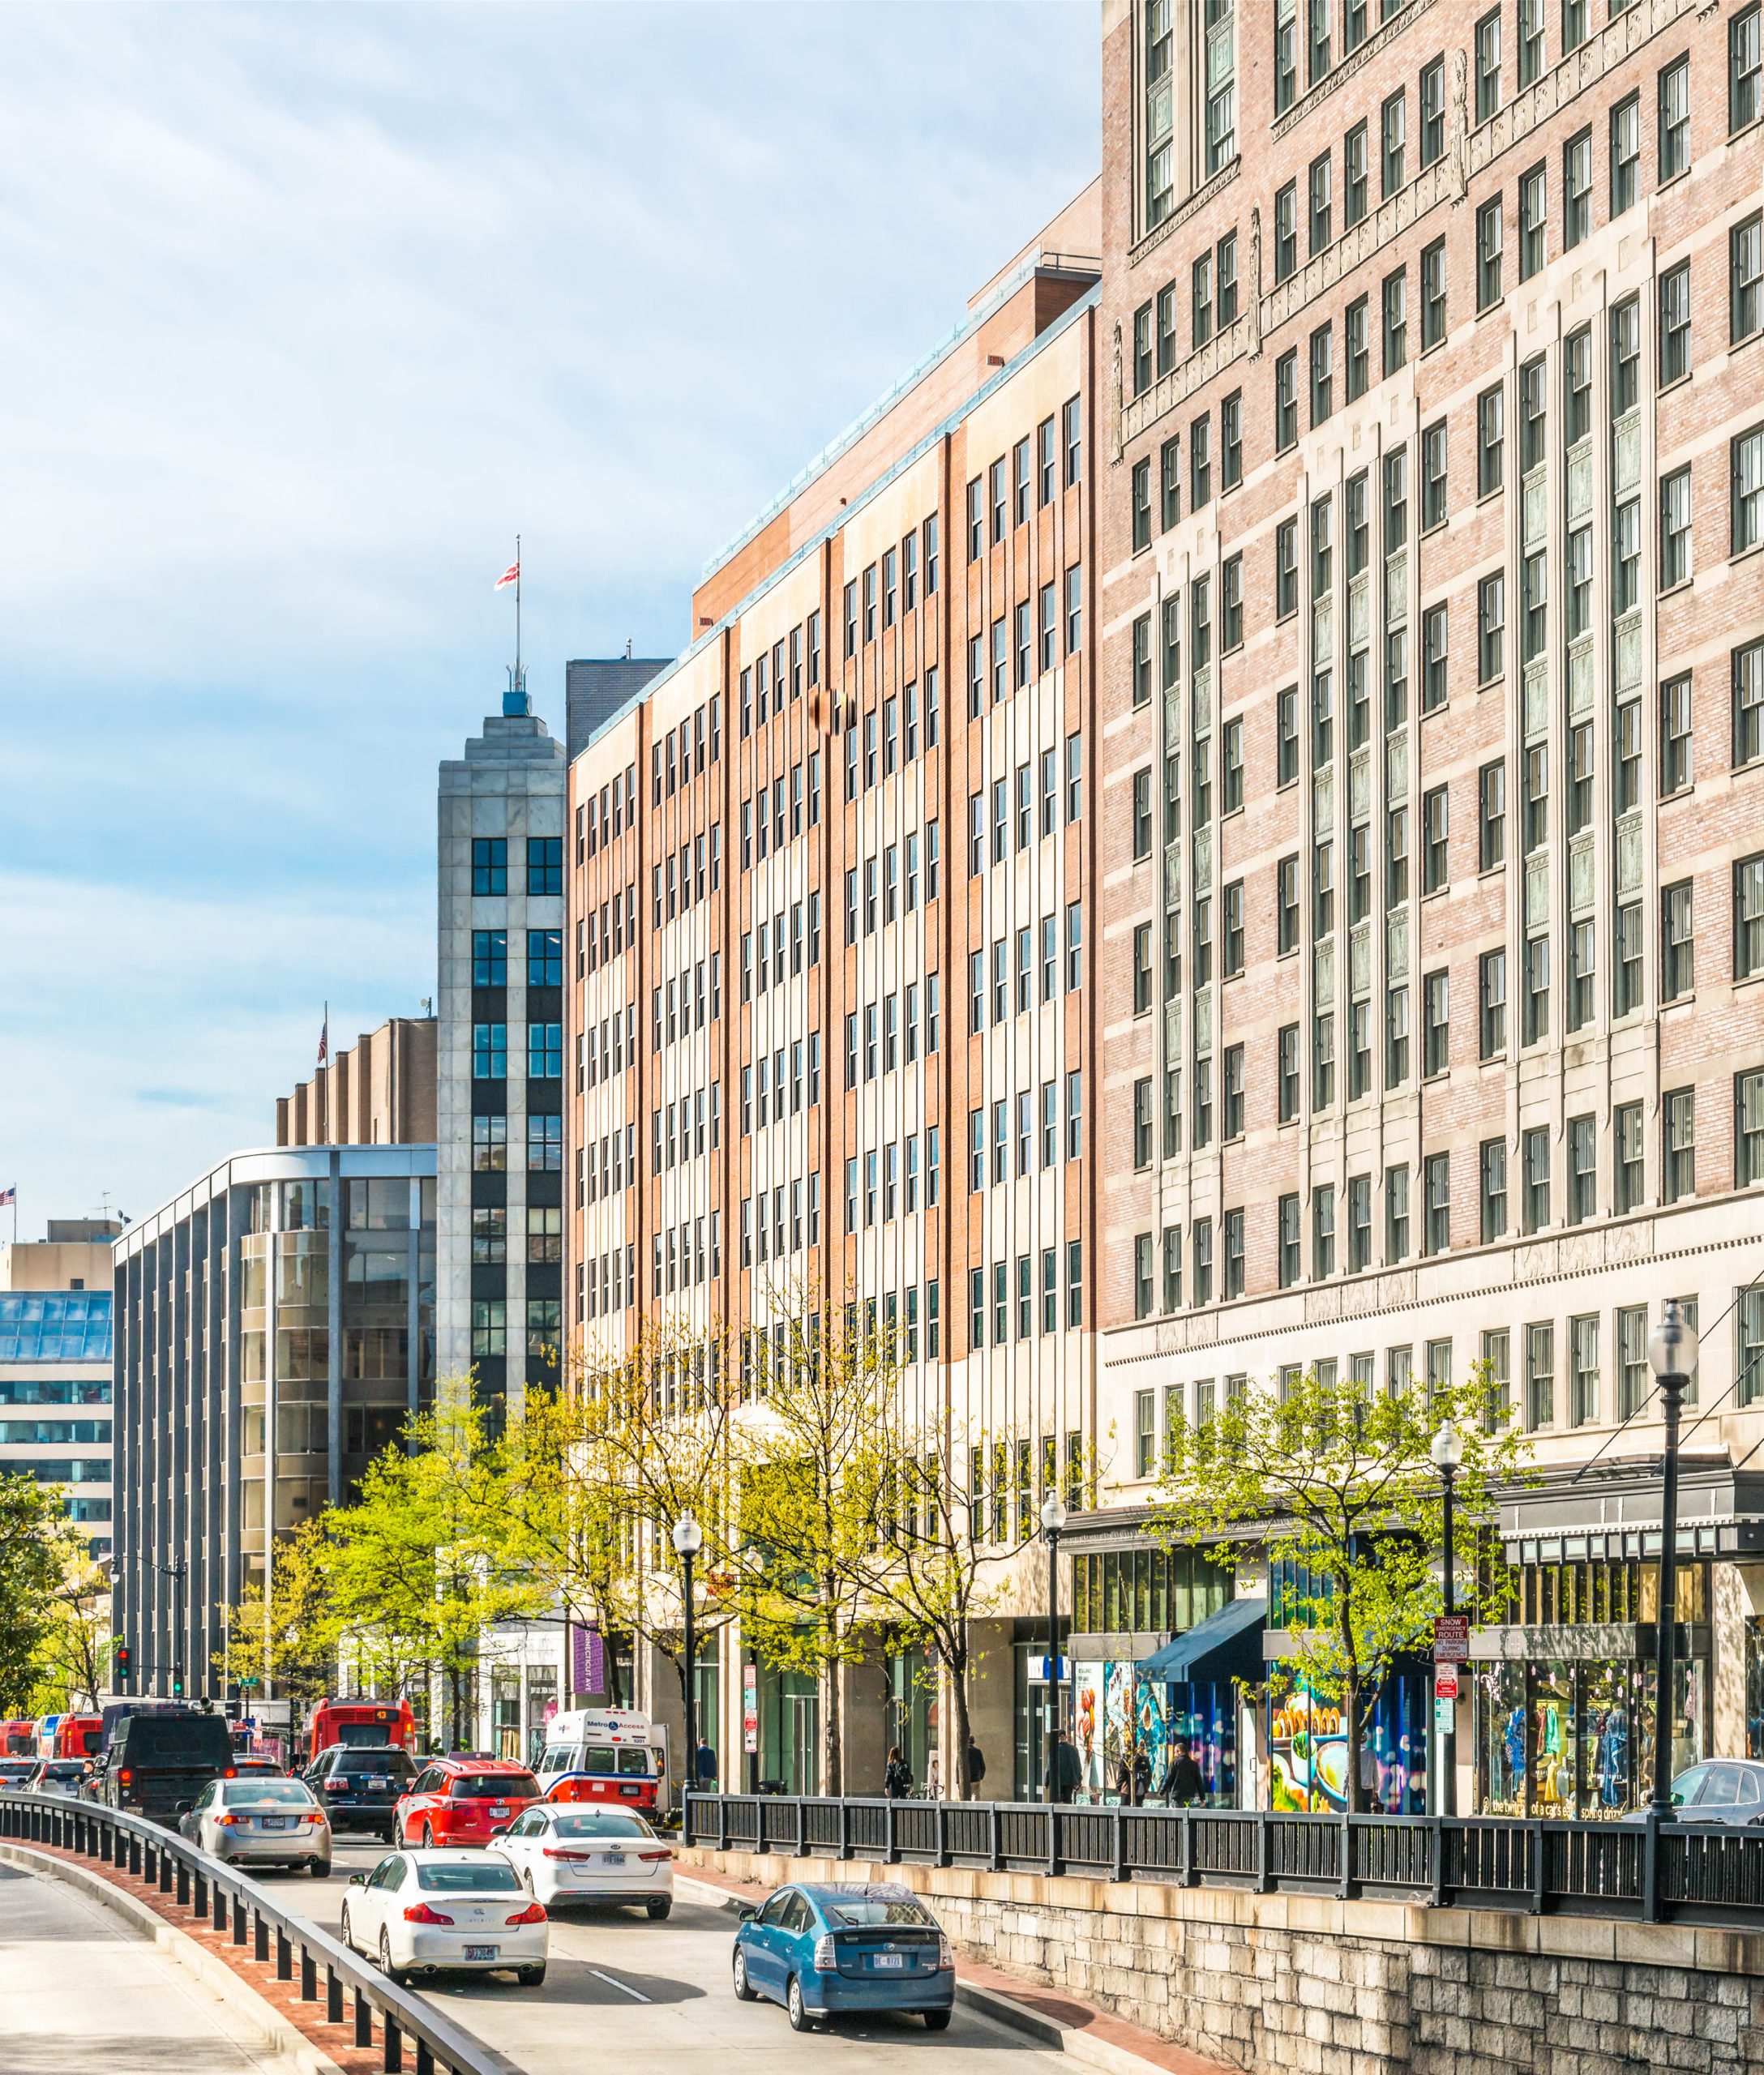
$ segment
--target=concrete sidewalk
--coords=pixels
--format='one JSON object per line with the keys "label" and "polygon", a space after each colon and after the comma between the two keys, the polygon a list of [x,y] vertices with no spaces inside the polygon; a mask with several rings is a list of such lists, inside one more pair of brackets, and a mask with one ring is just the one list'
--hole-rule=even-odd
{"label": "concrete sidewalk", "polygon": [[[972,1959],[957,1957],[957,2000],[973,2009],[1109,2075],[1144,2075],[1154,2069],[1164,2075],[1241,2075],[1241,2071],[1192,2051],[1062,1992],[1007,1974]],[[743,1903],[762,1903],[773,1889],[696,1864],[689,1872],[676,1869],[675,1893],[733,1910]],[[786,1874],[774,1886],[788,1884]]]}

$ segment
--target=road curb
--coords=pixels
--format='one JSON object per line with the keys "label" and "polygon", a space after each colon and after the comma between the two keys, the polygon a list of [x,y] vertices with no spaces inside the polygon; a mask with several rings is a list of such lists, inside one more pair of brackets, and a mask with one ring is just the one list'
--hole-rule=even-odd
{"label": "road curb", "polygon": [[[1090,2036],[1083,2027],[1070,2025],[1030,2008],[999,1991],[962,1980],[958,1972],[955,1997],[959,2004],[1107,2075],[1166,2075],[1158,2064],[1112,2043]],[[696,1880],[675,1870],[675,1893],[695,1902],[715,1907],[733,1915],[743,1906],[742,1898],[713,1883]]]}
{"label": "road curb", "polygon": [[7,1841],[0,1841],[0,1861],[63,1882],[128,1923],[191,1973],[246,2024],[263,2048],[300,2067],[303,2075],[344,2075],[336,2063],[280,2014],[239,1974],[140,1899],[108,1882],[99,1873],[75,1863]]}

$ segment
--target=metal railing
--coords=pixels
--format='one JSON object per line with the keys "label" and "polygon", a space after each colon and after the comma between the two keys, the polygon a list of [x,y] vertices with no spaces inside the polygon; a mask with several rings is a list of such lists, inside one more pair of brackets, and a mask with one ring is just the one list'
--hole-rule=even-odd
{"label": "metal railing", "polygon": [[1388,1897],[1445,1905],[1764,1927],[1764,1829],[1695,1825],[1655,1817],[1626,1823],[1479,1817],[1302,1815],[1214,1809],[702,1795],[689,1797],[683,1842],[709,1849],[1167,1882],[1178,1885]]}
{"label": "metal railing", "polygon": [[294,1983],[300,2003],[323,2006],[324,2023],[351,2026],[354,2047],[372,2049],[377,2026],[383,2069],[396,2073],[410,2065],[417,2075],[512,2075],[511,2062],[455,2026],[418,1996],[397,1986],[331,1934],[306,1921],[253,1880],[152,1821],[83,1800],[0,1792],[0,1839],[46,1845],[139,1878],[220,1934],[282,1982]]}

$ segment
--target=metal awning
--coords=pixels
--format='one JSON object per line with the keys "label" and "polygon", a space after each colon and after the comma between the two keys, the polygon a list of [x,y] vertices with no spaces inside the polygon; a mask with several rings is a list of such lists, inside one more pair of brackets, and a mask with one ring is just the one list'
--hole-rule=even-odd
{"label": "metal awning", "polygon": [[1166,1645],[1137,1668],[1139,1679],[1158,1681],[1224,1680],[1235,1677],[1252,1683],[1263,1676],[1261,1634],[1269,1609],[1265,1596],[1233,1600],[1214,1614]]}

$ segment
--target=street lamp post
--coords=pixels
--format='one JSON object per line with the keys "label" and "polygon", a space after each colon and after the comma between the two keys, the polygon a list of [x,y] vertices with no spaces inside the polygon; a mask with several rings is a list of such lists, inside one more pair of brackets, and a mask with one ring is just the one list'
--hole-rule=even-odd
{"label": "street lamp post", "polygon": [[697,1752],[693,1575],[694,1560],[702,1545],[702,1530],[689,1510],[677,1519],[673,1530],[673,1544],[683,1565],[683,1591],[684,1663],[685,1761],[683,1770],[682,1836],[689,1836],[689,1808],[687,1799],[696,1777]]}
{"label": "street lamp post", "polygon": [[1050,1488],[1039,1512],[1048,1551],[1048,1650],[1047,1675],[1048,1703],[1048,1730],[1047,1743],[1047,1799],[1051,1803],[1058,1799],[1059,1664],[1057,1555],[1059,1538],[1066,1522],[1067,1511],[1056,1488]]}
{"label": "street lamp post", "polygon": [[[1437,1430],[1430,1444],[1430,1454],[1441,1478],[1443,1564],[1442,1598],[1444,1613],[1449,1616],[1455,1612],[1455,1581],[1454,1504],[1455,1478],[1463,1457],[1462,1439],[1449,1420]],[[1455,1703],[1452,1704],[1450,1723],[1441,1730],[1441,1813],[1449,1817],[1457,1814],[1455,1739]]]}
{"label": "street lamp post", "polygon": [[1664,1423],[1661,1548],[1659,1585],[1654,1768],[1651,1807],[1661,1820],[1672,1817],[1672,1723],[1676,1697],[1676,1587],[1680,1418],[1684,1394],[1697,1363],[1698,1336],[1676,1300],[1668,1300],[1648,1344],[1648,1359],[1659,1383]]}

